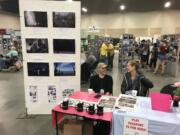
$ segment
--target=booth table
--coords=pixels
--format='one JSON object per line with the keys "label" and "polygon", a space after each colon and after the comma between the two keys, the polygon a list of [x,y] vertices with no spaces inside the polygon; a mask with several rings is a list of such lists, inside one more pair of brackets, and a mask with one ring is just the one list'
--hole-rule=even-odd
{"label": "booth table", "polygon": [[167,113],[165,112],[155,111],[151,109],[151,105],[150,98],[148,98],[138,97],[137,104],[137,110],[136,110],[133,112],[125,112],[116,110],[113,112],[112,125],[112,135],[123,135],[124,122],[124,118],[127,117],[132,117],[146,119],[148,120],[148,135],[180,135],[180,108],[174,108],[173,107],[172,112]]}
{"label": "booth table", "polygon": [[[58,135],[58,122],[65,114],[78,116],[86,118],[91,118],[89,119],[104,121],[111,122],[112,118],[112,113],[110,112],[103,112],[105,113],[101,116],[95,115],[97,114],[92,115],[88,114],[85,109],[83,112],[80,112],[76,111],[75,107],[69,107],[68,110],[64,110],[58,105],[54,107],[52,111],[52,125],[53,127],[56,126],[56,131],[57,135]],[[83,100],[91,102],[95,102],[97,103],[98,101],[99,100],[93,97],[97,94],[93,93],[94,94],[89,94],[86,92],[75,92],[72,96],[68,97],[72,99]]]}
{"label": "booth table", "polygon": [[[114,110],[113,113],[109,112],[105,112],[103,116],[99,116],[95,114],[93,115],[89,115],[85,110],[82,112],[77,112],[74,107],[70,107],[68,108],[70,109],[66,110],[61,109],[59,105],[55,106],[52,111],[52,127],[56,126],[56,131],[57,135],[58,135],[58,122],[65,114],[78,116],[86,118],[89,118],[93,120],[98,120],[112,122],[112,130],[111,135],[123,135],[124,125],[124,118],[127,117],[140,118],[148,120],[148,135],[180,135],[180,108],[173,108],[171,112],[168,113],[164,112],[156,111],[151,109],[151,103],[150,98],[144,97],[138,97],[137,100],[137,109],[134,110],[136,111],[130,112],[126,112],[118,110]],[[86,92],[76,92],[69,98],[83,100],[91,102],[98,102],[98,99],[94,98],[95,94],[89,94]]]}

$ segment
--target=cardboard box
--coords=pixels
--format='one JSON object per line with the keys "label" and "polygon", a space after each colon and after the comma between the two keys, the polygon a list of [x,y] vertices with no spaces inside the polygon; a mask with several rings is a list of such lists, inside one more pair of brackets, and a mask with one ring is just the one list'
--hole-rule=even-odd
{"label": "cardboard box", "polygon": [[62,133],[64,134],[62,135],[93,135],[93,121],[83,120],[75,120],[64,118],[64,120],[63,118],[59,124],[59,133],[63,134]]}
{"label": "cardboard box", "polygon": [[82,132],[83,126],[83,122],[82,121],[70,120],[69,122],[64,124],[64,129],[63,133],[64,131],[63,135],[83,135]]}

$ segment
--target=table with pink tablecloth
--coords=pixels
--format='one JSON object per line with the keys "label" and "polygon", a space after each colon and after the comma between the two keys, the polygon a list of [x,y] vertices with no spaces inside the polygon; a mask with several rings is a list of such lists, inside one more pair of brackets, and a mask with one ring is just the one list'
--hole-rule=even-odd
{"label": "table with pink tablecloth", "polygon": [[[96,114],[91,115],[86,112],[86,110],[82,111],[84,112],[79,112],[74,108],[76,107],[69,107],[68,110],[64,110],[58,105],[56,106],[52,109],[52,126],[54,127],[56,124],[56,131],[58,127],[58,122],[65,114],[77,116],[88,118],[95,120],[98,120],[111,122],[112,118],[112,113],[110,112],[103,112],[105,113],[101,116],[100,116]],[[77,91],[79,92],[76,92],[68,98],[74,99],[83,100],[91,102],[95,102],[97,103],[98,101],[99,100],[93,97],[97,94],[94,94],[96,93],[90,94],[87,92],[83,92]]]}

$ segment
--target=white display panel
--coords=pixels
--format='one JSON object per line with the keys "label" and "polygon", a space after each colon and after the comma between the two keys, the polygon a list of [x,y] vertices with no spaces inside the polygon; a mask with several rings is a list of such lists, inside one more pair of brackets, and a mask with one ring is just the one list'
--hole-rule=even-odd
{"label": "white display panel", "polygon": [[[66,89],[80,90],[80,24],[81,12],[80,2],[54,1],[32,0],[19,0],[20,12],[21,31],[22,39],[22,43],[24,74],[25,98],[25,103],[27,108],[28,114],[50,114],[53,107],[62,100],[63,96],[62,92]],[[54,47],[53,43],[54,39],[66,39],[64,40],[73,39],[75,42],[75,48],[70,50],[71,53],[65,53],[69,51],[67,48],[60,48],[60,51],[65,50],[64,53],[54,53]],[[55,73],[54,68],[54,63],[76,63],[71,65],[76,65],[72,67],[75,74],[69,74],[71,71],[70,67],[66,65],[61,66],[57,69],[64,70],[60,75]],[[58,18],[65,20],[62,23]],[[48,45],[48,51],[47,53],[47,43]],[[44,49],[45,48],[46,50],[37,50],[40,49]],[[28,46],[27,43],[27,38],[28,39]],[[46,73],[48,70],[48,74]]]}

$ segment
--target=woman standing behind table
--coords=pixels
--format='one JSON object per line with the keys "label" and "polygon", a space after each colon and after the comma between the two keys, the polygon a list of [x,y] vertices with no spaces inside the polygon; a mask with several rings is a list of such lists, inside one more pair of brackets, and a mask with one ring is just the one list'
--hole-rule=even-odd
{"label": "woman standing behind table", "polygon": [[131,94],[132,92],[132,90],[137,90],[137,96],[146,96],[148,94],[148,90],[149,88],[153,88],[153,83],[148,79],[140,72],[139,71],[140,62],[137,60],[132,60],[128,62],[127,67],[127,72],[123,77],[123,81],[121,85],[121,93],[124,94]]}

